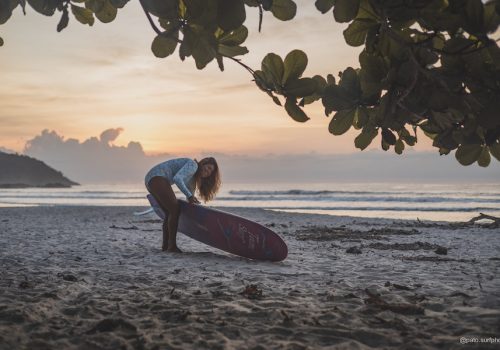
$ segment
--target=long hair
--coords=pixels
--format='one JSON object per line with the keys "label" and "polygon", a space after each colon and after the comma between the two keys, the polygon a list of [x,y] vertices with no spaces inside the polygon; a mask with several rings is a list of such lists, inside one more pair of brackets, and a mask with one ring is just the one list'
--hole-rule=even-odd
{"label": "long hair", "polygon": [[[198,169],[195,175],[196,182],[196,186],[198,190],[200,198],[205,202],[212,200],[215,196],[219,189],[221,184],[221,178],[219,168],[215,158],[211,157],[201,159],[198,163]],[[203,178],[201,176],[201,167],[206,164],[211,164],[215,167],[213,171],[209,177]]]}

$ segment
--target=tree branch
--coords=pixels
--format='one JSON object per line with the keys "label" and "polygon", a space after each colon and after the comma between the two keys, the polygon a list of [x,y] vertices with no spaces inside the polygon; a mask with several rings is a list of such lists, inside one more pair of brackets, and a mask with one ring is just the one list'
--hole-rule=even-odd
{"label": "tree branch", "polygon": [[178,38],[173,37],[172,34],[176,31],[180,29],[180,25],[177,26],[168,31],[162,31],[157,27],[152,18],[150,14],[145,7],[143,0],[139,0],[139,1],[144,12],[150,24],[153,29],[158,35],[166,37],[170,39],[178,41],[176,42],[179,43],[183,43],[181,42],[183,41]]}

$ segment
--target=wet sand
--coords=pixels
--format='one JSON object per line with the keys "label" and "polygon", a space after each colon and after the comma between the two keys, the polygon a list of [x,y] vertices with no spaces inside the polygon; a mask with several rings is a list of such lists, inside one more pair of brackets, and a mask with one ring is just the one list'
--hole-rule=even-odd
{"label": "wet sand", "polygon": [[500,229],[477,224],[471,227],[429,222],[386,220],[275,212],[258,209],[222,208],[266,225],[281,235],[289,246],[289,257],[281,263],[258,262],[230,255],[199,243],[180,234],[177,241],[184,254],[170,254],[161,251],[161,223],[153,216],[134,217],[132,212],[145,209],[136,207],[31,207],[27,208],[0,208],[0,349],[358,349],[419,349],[426,348],[461,349],[500,348],[500,343],[470,343],[475,338],[500,338]]}

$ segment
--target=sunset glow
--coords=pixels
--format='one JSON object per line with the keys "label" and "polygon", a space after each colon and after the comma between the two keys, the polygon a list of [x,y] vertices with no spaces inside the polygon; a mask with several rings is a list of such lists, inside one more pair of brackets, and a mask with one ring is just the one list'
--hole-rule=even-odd
{"label": "sunset glow", "polygon": [[[61,34],[56,32],[57,19],[36,15],[30,7],[24,17],[19,7],[11,20],[3,26],[2,36],[6,43],[1,49],[2,84],[0,88],[0,145],[22,153],[26,142],[45,129],[53,130],[67,138],[74,138],[82,141],[109,128],[123,127],[124,133],[115,141],[115,145],[125,145],[130,141],[140,142],[147,154],[161,153],[192,154],[202,152],[221,152],[233,154],[292,153],[343,153],[354,152],[353,137],[359,132],[351,131],[342,137],[334,137],[327,132],[330,118],[325,117],[321,103],[317,102],[307,109],[311,120],[304,124],[296,123],[264,93],[258,90],[245,70],[227,60],[225,72],[220,72],[214,61],[203,71],[197,71],[191,58],[182,63],[176,54],[166,59],[156,59],[149,49],[154,34],[137,2],[131,2],[119,13],[116,21],[106,25],[96,22],[92,28],[73,21]],[[357,66],[357,50],[345,45],[342,35],[343,26],[336,23],[327,15],[322,15],[314,8],[313,1],[299,1],[299,10],[293,26],[280,22],[269,16],[265,17],[262,34],[257,32],[257,12],[248,11],[250,36],[246,44],[251,52],[242,59],[256,69],[267,52],[274,52],[283,56],[294,48],[301,48],[309,54],[308,75],[336,73],[348,66]],[[419,145],[419,149],[430,149],[428,143]]]}

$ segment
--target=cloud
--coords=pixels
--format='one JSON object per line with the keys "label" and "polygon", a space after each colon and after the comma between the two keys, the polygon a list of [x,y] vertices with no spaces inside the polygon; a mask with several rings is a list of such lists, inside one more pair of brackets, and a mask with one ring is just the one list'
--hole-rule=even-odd
{"label": "cloud", "polygon": [[151,157],[146,155],[140,143],[132,141],[126,146],[117,146],[112,144],[124,129],[121,128],[103,130],[99,137],[91,137],[81,142],[72,138],[66,139],[55,131],[45,130],[26,143],[23,153],[44,161],[51,166],[61,171],[72,180],[82,183],[112,183],[135,182],[141,181],[146,171],[156,163],[164,159],[169,155],[160,155]]}
{"label": "cloud", "polygon": [[117,128],[115,129],[108,129],[102,132],[100,136],[100,141],[108,144],[113,141],[123,132],[123,128]]}
{"label": "cloud", "polygon": [[132,141],[126,146],[117,146],[112,144],[124,130],[120,128],[111,128],[101,133],[99,137],[90,137],[82,142],[73,138],[66,139],[55,131],[44,130],[25,145],[25,153],[41,160],[65,174],[69,178],[82,184],[97,183],[142,183],[144,176],[151,167],[168,159],[179,157],[191,157],[199,159],[205,156],[215,156],[221,168],[224,183],[288,183],[305,184],[312,183],[359,182],[430,183],[442,183],[457,182],[472,183],[487,182],[496,183],[500,177],[500,162],[493,161],[488,168],[481,168],[476,165],[463,167],[451,156],[440,156],[434,152],[407,152],[401,156],[388,152],[376,150],[343,154],[324,154],[312,153],[296,154],[236,155],[220,153],[200,154],[170,154],[148,155],[144,153],[141,143]]}
{"label": "cloud", "polygon": [[15,151],[4,147],[0,146],[0,152],[12,154],[16,153]]}

